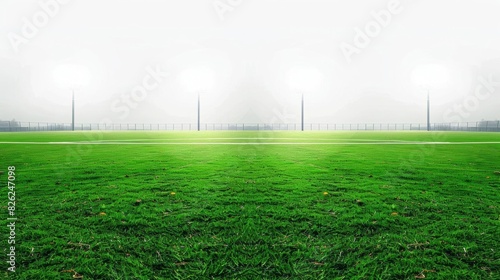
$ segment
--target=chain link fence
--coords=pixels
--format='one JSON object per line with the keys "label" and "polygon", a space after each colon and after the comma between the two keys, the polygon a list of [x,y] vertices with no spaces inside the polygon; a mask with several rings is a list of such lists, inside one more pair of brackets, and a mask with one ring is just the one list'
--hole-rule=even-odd
{"label": "chain link fence", "polygon": [[[413,123],[371,123],[337,124],[307,123],[304,126],[304,130],[309,131],[427,131],[427,124]],[[159,124],[147,123],[108,124],[90,123],[76,123],[74,129],[76,131],[91,131],[95,130],[102,131],[193,131],[199,129],[196,123]],[[270,124],[256,123],[252,124],[236,123],[204,123],[200,125],[200,130],[209,131],[256,131],[264,130],[285,131],[297,131],[301,129],[301,124],[297,123],[283,124]],[[42,131],[73,131],[72,124],[68,123],[25,122],[9,121],[0,121],[0,132]],[[470,131],[493,132],[500,132],[500,121],[482,121],[478,122],[446,123],[437,123],[431,124],[430,131]]]}

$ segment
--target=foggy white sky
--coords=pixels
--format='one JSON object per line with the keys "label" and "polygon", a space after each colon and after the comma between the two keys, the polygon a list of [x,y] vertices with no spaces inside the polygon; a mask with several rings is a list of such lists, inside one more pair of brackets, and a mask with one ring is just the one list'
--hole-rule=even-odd
{"label": "foggy white sky", "polygon": [[[497,20],[500,10],[500,1],[490,0],[461,1],[443,0],[363,0],[347,1],[325,0],[74,0],[1,0],[0,5],[0,119],[15,119],[20,121],[71,122],[71,90],[60,86],[60,79],[72,79],[56,72],[63,65],[77,65],[88,72],[88,82],[76,90],[77,123],[99,122],[128,123],[136,122],[163,123],[196,122],[196,92],[201,91],[202,105],[202,122],[261,122],[300,122],[300,91],[306,98],[306,123],[406,122],[425,123],[426,93],[422,80],[428,80],[432,103],[432,122],[495,120],[500,119],[500,27]],[[146,82],[147,91],[137,90]]]}

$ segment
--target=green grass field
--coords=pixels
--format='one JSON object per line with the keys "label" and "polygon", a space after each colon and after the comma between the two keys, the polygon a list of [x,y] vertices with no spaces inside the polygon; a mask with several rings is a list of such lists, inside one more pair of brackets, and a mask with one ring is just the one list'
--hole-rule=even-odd
{"label": "green grass field", "polygon": [[8,272],[9,229],[2,225],[0,244],[3,249],[2,274],[13,279],[100,279],[500,279],[500,134],[488,133],[357,132],[174,132],[74,132],[48,133],[0,133],[0,177],[3,187],[1,216],[8,225],[8,166],[16,166],[16,234],[15,238],[16,272]]}

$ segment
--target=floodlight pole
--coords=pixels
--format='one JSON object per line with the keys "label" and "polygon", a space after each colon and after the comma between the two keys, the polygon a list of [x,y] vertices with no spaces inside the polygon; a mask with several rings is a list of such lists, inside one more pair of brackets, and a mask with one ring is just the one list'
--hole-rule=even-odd
{"label": "floodlight pole", "polygon": [[75,97],[74,90],[72,90],[72,131],[76,130],[75,129]]}
{"label": "floodlight pole", "polygon": [[430,91],[428,88],[427,93],[427,131],[430,131],[431,130],[430,117]]}
{"label": "floodlight pole", "polygon": [[197,130],[200,131],[200,94],[198,94],[198,108],[197,112],[198,110],[197,119]]}
{"label": "floodlight pole", "polygon": [[304,131],[304,96],[302,93],[301,104],[301,131]]}

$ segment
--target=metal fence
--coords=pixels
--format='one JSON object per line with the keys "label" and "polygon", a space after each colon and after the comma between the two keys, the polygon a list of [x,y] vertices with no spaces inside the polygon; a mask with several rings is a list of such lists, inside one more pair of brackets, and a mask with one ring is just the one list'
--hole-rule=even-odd
{"label": "metal fence", "polygon": [[[416,131],[427,131],[427,124],[413,123],[366,123],[344,124],[334,124],[306,123],[303,130],[310,131]],[[113,124],[91,123],[83,123],[79,124],[75,124],[74,131],[91,131],[95,130],[104,131],[193,131],[198,129],[197,124],[193,123],[163,124],[143,123]],[[301,124],[292,123],[290,124],[268,124],[256,123],[252,124],[238,123],[204,123],[200,125],[200,130],[207,131],[234,131],[238,130],[242,131],[246,130],[250,131],[255,130],[296,131],[301,130]],[[42,131],[71,131],[73,126],[69,123],[52,123],[32,122],[0,121],[0,132]],[[481,121],[479,122],[447,123],[437,123],[431,124],[430,131],[469,131],[500,132],[500,121]]]}

